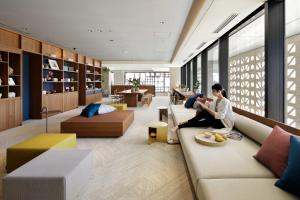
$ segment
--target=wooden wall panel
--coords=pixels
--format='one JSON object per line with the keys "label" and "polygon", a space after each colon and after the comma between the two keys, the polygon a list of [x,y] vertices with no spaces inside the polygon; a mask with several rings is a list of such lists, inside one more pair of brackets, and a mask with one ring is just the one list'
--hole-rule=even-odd
{"label": "wooden wall panel", "polygon": [[85,64],[85,59],[83,55],[77,54],[77,62],[83,64]]}
{"label": "wooden wall panel", "polygon": [[21,44],[20,46],[20,35],[3,29],[0,29],[0,45],[2,45],[8,47],[17,49],[20,48]]}
{"label": "wooden wall panel", "polygon": [[7,129],[8,129],[9,125],[9,101],[6,99],[0,99],[0,131]]}
{"label": "wooden wall panel", "polygon": [[64,107],[64,111],[68,111],[74,109],[78,107],[78,92],[68,92],[63,94]]}
{"label": "wooden wall panel", "polygon": [[21,48],[25,51],[31,52],[34,53],[38,53],[38,54],[42,53],[41,42],[24,36],[22,36],[21,41]]}
{"label": "wooden wall panel", "polygon": [[46,43],[42,43],[42,51],[44,55],[48,56],[52,55],[50,54],[56,55],[56,58],[61,58],[62,60],[62,49],[52,45]]}
{"label": "wooden wall panel", "polygon": [[48,112],[63,112],[63,94],[61,93],[56,93],[54,94],[42,95],[42,104],[43,108],[44,106],[48,107]]}
{"label": "wooden wall panel", "polygon": [[93,59],[91,57],[85,56],[85,64],[92,65],[93,65]]}
{"label": "wooden wall panel", "polygon": [[66,60],[72,59],[74,62],[77,62],[77,60],[76,57],[77,59],[76,53],[72,52],[73,51],[69,51],[65,49],[63,51],[63,59]]}
{"label": "wooden wall panel", "polygon": [[96,67],[100,67],[101,65],[100,66],[100,61],[95,59],[94,60],[94,66]]}

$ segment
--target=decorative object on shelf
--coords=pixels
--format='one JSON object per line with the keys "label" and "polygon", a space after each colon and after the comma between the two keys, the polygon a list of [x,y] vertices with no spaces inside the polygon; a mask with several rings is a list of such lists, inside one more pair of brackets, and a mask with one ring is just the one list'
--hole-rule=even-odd
{"label": "decorative object on shelf", "polygon": [[9,66],[9,72],[8,70],[9,75],[13,75],[14,71],[14,69]]}
{"label": "decorative object on shelf", "polygon": [[71,79],[69,78],[67,78],[67,82],[71,82]]}
{"label": "decorative object on shelf", "polygon": [[48,59],[49,64],[51,69],[58,70],[59,70],[59,68],[58,64],[56,60]]}
{"label": "decorative object on shelf", "polygon": [[2,80],[0,76],[0,87],[2,84]]}
{"label": "decorative object on shelf", "polygon": [[132,90],[132,92],[136,92],[139,91],[140,83],[140,78],[136,79],[137,78],[130,79],[132,78],[128,79],[128,82],[132,84],[131,92]]}
{"label": "decorative object on shelf", "polygon": [[70,88],[69,87],[65,87],[65,91],[68,92],[70,91]]}
{"label": "decorative object on shelf", "polygon": [[57,58],[56,54],[49,54],[50,57]]}
{"label": "decorative object on shelf", "polygon": [[53,78],[53,82],[58,82],[58,78]]}
{"label": "decorative object on shelf", "polygon": [[78,73],[79,71],[77,68],[76,72]]}
{"label": "decorative object on shelf", "polygon": [[16,97],[16,93],[14,92],[9,92],[8,94],[8,98],[15,98]]}
{"label": "decorative object on shelf", "polygon": [[14,78],[9,78],[8,83],[8,85],[12,86],[16,85],[13,79]]}
{"label": "decorative object on shelf", "polygon": [[73,92],[75,91],[75,87],[73,85],[71,88],[72,93]]}
{"label": "decorative object on shelf", "polygon": [[42,92],[43,95],[46,95],[47,93],[46,89],[45,91],[44,89]]}
{"label": "decorative object on shelf", "polygon": [[91,71],[90,70],[86,70],[86,73],[91,73]]}
{"label": "decorative object on shelf", "polygon": [[73,62],[74,60],[71,58],[67,58],[67,61],[69,61]]}
{"label": "decorative object on shelf", "polygon": [[49,69],[49,64],[45,63],[43,65],[43,69]]}
{"label": "decorative object on shelf", "polygon": [[0,93],[0,100],[2,97],[2,93]]}
{"label": "decorative object on shelf", "polygon": [[64,71],[68,71],[69,67],[68,66],[64,66]]}
{"label": "decorative object on shelf", "polygon": [[51,71],[48,72],[47,81],[52,81],[53,79],[54,73]]}
{"label": "decorative object on shelf", "polygon": [[95,75],[99,75],[100,73],[97,71],[95,71]]}
{"label": "decorative object on shelf", "polygon": [[91,82],[91,78],[86,78],[87,83],[88,82]]}
{"label": "decorative object on shelf", "polygon": [[75,71],[74,67],[68,67],[68,71],[70,71],[74,72]]}

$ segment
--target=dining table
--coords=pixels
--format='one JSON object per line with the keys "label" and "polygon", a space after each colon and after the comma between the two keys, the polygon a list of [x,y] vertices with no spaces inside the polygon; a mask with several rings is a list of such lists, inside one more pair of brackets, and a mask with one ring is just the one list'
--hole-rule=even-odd
{"label": "dining table", "polygon": [[131,89],[127,90],[124,90],[116,93],[119,95],[123,95],[124,99],[124,101],[127,105],[129,107],[136,107],[138,106],[138,102],[140,101],[142,97],[148,90],[146,89],[140,89],[136,91],[132,91]]}

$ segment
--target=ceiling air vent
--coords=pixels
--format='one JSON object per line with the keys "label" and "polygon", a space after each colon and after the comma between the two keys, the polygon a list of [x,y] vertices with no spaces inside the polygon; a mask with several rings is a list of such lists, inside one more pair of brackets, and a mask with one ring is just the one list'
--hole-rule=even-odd
{"label": "ceiling air vent", "polygon": [[196,49],[196,50],[200,50],[206,43],[207,42],[202,42]]}
{"label": "ceiling air vent", "polygon": [[234,19],[239,15],[236,13],[234,13],[232,14],[218,26],[213,33],[217,33],[216,34],[220,32],[222,30]]}

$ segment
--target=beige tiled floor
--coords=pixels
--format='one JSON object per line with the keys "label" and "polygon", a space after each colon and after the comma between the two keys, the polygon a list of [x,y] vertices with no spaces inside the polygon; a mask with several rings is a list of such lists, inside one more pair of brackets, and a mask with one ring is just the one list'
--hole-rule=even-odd
{"label": "beige tiled floor", "polygon": [[[90,148],[94,150],[95,160],[95,172],[90,182],[80,194],[77,199],[92,200],[98,200],[107,199],[111,200],[118,199],[173,199],[171,200],[184,199],[186,200],[193,199],[193,195],[190,186],[185,168],[184,159],[179,145],[170,145],[159,143],[155,143],[151,145],[147,145],[147,127],[144,125],[150,121],[158,119],[158,115],[157,106],[168,105],[168,97],[159,96],[154,98],[150,107],[140,107],[135,109],[135,120],[124,136],[119,138],[96,138],[78,139],[78,148]],[[0,132],[0,175],[2,178],[5,173],[5,151],[6,147],[19,142],[27,138],[44,131],[44,120],[32,120],[24,123],[23,126]],[[77,109],[49,118],[49,131],[54,132],[59,132],[59,122],[78,114],[81,109]],[[2,185],[1,181],[0,198],[3,199]]]}

